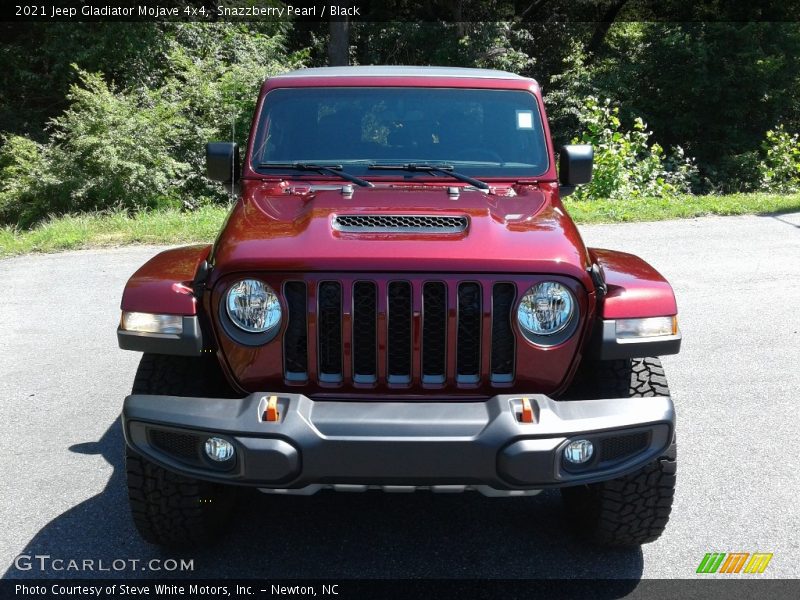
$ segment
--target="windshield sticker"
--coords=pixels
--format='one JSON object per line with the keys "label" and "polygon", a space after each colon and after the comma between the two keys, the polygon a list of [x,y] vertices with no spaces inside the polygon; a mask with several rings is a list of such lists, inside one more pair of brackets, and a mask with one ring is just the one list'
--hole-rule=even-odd
{"label": "windshield sticker", "polygon": [[517,124],[517,129],[533,129],[533,115],[532,111],[524,110],[516,110]]}

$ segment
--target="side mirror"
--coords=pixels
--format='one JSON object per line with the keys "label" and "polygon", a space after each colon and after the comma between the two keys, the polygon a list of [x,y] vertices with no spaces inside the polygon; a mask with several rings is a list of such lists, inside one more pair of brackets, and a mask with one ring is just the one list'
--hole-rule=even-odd
{"label": "side mirror", "polygon": [[590,145],[566,145],[560,149],[559,164],[559,170],[560,192],[562,197],[571,194],[577,185],[587,183],[591,181],[593,165],[593,147]]}
{"label": "side mirror", "polygon": [[206,158],[207,178],[225,183],[229,183],[238,181],[241,172],[240,159],[238,144],[230,142],[209,142],[206,146]]}

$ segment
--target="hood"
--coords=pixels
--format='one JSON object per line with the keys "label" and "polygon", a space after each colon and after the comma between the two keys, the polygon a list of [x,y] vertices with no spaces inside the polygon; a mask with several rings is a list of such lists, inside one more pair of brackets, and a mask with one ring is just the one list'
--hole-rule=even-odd
{"label": "hood", "polygon": [[[242,197],[232,210],[215,246],[213,280],[231,273],[269,270],[274,271],[358,272],[363,271],[397,272],[494,273],[557,273],[585,281],[589,256],[575,226],[558,201],[553,202],[554,184],[494,187],[489,195],[465,186],[390,184],[367,188],[337,184],[331,185],[290,184],[286,181],[242,181]],[[337,227],[338,216],[437,216],[460,217],[456,222],[467,224],[462,232],[458,227],[429,230],[419,227],[387,231],[379,227]],[[355,219],[359,223],[376,224],[372,219]]]}

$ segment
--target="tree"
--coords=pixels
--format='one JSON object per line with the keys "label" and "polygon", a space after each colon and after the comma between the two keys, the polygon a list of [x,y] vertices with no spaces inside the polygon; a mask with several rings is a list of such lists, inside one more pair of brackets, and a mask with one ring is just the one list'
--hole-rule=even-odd
{"label": "tree", "polygon": [[640,115],[653,131],[655,139],[664,147],[681,145],[690,156],[696,156],[701,172],[714,187],[724,191],[743,190],[759,185],[753,173],[757,166],[757,155],[766,132],[784,122],[790,132],[800,128],[800,63],[792,58],[800,54],[800,23],[731,22],[647,23],[616,23],[609,32],[602,50],[588,69],[596,94],[618,101],[625,123]]}
{"label": "tree", "polygon": [[329,30],[328,59],[330,66],[345,66],[349,65],[350,27],[349,19],[346,16],[342,19],[331,19],[329,23]]}

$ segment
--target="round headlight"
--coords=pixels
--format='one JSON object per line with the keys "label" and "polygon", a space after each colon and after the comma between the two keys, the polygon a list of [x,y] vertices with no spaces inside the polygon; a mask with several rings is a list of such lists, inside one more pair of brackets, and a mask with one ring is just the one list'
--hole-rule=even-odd
{"label": "round headlight", "polygon": [[261,281],[249,279],[237,282],[228,291],[225,303],[227,314],[231,321],[242,330],[252,333],[263,333],[275,328],[281,321],[281,309],[279,299],[271,287]]}
{"label": "round headlight", "polygon": [[517,315],[519,324],[524,331],[535,336],[550,336],[562,331],[570,324],[575,308],[575,301],[570,291],[560,283],[554,282],[542,282],[535,285],[528,290],[520,302]]}

